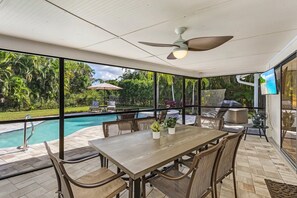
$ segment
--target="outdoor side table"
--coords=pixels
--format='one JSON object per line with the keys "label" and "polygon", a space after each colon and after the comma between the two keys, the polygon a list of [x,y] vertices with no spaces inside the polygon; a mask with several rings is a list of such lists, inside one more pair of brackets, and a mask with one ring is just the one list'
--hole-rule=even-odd
{"label": "outdoor side table", "polygon": [[247,124],[242,125],[244,126],[244,131],[245,135],[244,136],[244,140],[246,140],[247,133],[249,128],[254,128],[258,129],[260,138],[262,138],[262,133],[263,131],[263,136],[264,136],[267,142],[269,142],[266,134],[266,129],[267,129],[270,127],[261,125]]}

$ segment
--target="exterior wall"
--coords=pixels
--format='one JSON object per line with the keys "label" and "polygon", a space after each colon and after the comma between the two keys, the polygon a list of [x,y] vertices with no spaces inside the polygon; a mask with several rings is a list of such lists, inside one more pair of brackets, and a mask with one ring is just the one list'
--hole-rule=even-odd
{"label": "exterior wall", "polygon": [[[280,146],[280,130],[281,126],[280,119],[281,121],[280,112],[281,109],[280,104],[280,94],[276,95],[268,95],[266,99],[266,106],[268,118],[268,122],[267,122],[269,126],[268,135],[272,137],[276,143]],[[284,49],[274,56],[267,65],[267,70],[276,66],[277,65],[286,58],[297,50],[297,35],[293,40],[284,47]]]}

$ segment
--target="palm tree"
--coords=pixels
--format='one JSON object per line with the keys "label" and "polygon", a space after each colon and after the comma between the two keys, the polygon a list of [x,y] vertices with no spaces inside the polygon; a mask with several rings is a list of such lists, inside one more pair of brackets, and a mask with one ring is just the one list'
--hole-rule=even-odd
{"label": "palm tree", "polygon": [[[159,84],[161,79],[164,79],[169,86],[171,86],[172,98],[173,101],[175,101],[174,83],[174,75],[166,74],[162,73],[158,73],[157,76],[157,88],[156,86],[157,92],[156,90],[157,94],[156,96],[157,104],[158,106],[159,104]],[[153,78],[153,74],[155,73],[151,72],[148,72],[148,78]]]}

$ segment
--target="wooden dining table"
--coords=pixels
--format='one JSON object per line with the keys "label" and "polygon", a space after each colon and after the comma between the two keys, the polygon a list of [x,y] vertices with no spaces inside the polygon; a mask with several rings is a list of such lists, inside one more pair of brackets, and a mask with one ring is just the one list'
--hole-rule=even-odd
{"label": "wooden dining table", "polygon": [[141,198],[140,182],[142,177],[158,168],[162,167],[171,162],[178,159],[186,154],[198,149],[227,135],[227,133],[222,131],[197,127],[195,126],[180,125],[176,127],[176,134],[170,135],[165,131],[161,132],[161,138],[156,140],[152,138],[152,133],[150,130],[134,132],[117,136],[89,141],[89,144],[101,154],[128,175],[133,184],[134,194],[135,198]]}

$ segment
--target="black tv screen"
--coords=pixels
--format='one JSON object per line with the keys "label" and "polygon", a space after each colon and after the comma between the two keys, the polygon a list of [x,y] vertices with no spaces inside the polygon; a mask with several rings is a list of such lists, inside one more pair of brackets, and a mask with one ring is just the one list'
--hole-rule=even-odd
{"label": "black tv screen", "polygon": [[276,79],[275,71],[274,68],[273,68],[261,74],[260,77],[261,94],[263,95],[267,95],[278,94]]}

